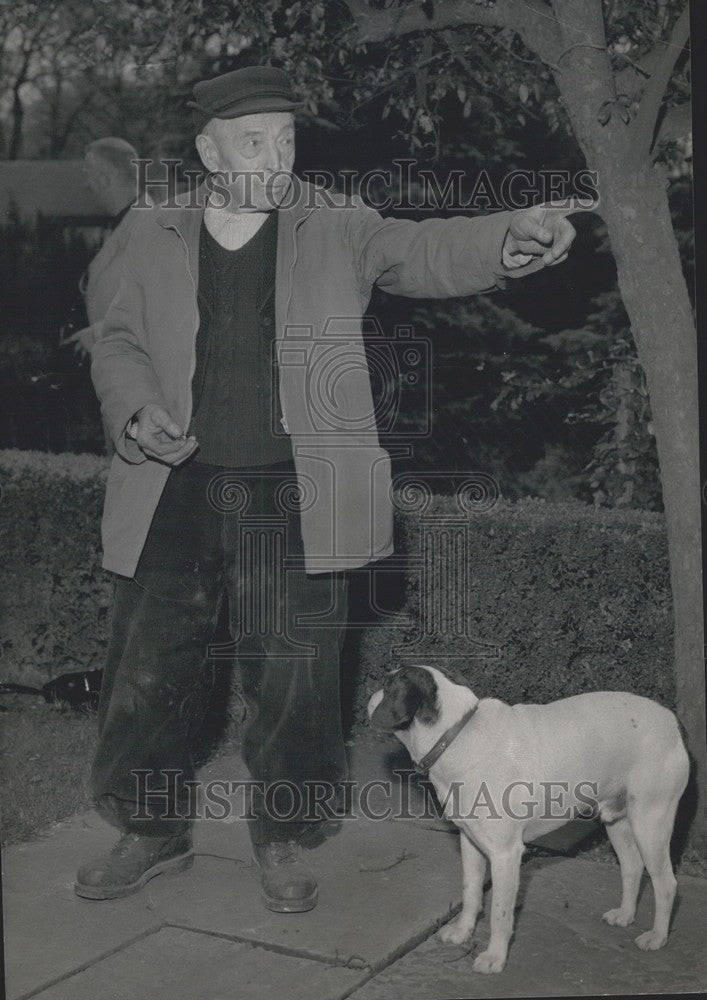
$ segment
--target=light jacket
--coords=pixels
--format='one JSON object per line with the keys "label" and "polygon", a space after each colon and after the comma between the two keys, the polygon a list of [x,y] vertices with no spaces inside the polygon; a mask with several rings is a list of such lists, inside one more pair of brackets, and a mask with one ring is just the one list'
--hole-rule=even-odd
{"label": "light jacket", "polygon": [[[280,398],[285,427],[291,438],[300,495],[300,519],[308,574],[357,567],[390,555],[394,549],[390,457],[379,443],[361,324],[374,284],[392,294],[424,298],[462,296],[488,290],[503,282],[502,247],[513,213],[501,213],[481,218],[428,219],[421,222],[385,219],[361,202],[295,182],[288,206],[279,207],[275,303]],[[124,432],[133,415],[147,403],[161,404],[184,430],[191,422],[196,333],[199,325],[197,302],[199,235],[206,195],[200,188],[184,206],[150,208],[134,231],[125,256],[121,284],[92,351],[92,377],[116,450],[109,473],[102,526],[104,568],[132,577],[171,467],[147,457]],[[536,269],[533,262],[511,273],[515,278]]]}

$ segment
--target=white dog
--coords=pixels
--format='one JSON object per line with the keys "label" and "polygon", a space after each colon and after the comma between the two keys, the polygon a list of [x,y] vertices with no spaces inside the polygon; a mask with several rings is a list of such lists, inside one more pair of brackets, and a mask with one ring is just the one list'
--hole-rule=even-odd
{"label": "white dog", "polygon": [[599,813],[621,865],[622,905],[603,914],[605,922],[623,927],[632,923],[644,864],[651,878],[655,897],[655,917],[652,929],[638,936],[635,943],[646,951],[665,945],[676,888],[669,850],[676,809],[689,777],[689,762],[676,719],[669,710],[648,699],[621,692],[586,693],[544,705],[508,705],[496,699],[480,699],[435,668],[415,665],[394,671],[367,703],[371,725],[396,734],[421,771],[427,771],[448,817],[460,827],[463,870],[463,908],[458,916],[439,931],[442,940],[458,944],[472,935],[481,903],[487,856],[490,860],[492,885],[491,932],[488,948],[474,960],[474,971],[495,974],[504,968],[511,934],[524,844],[578,816]]}

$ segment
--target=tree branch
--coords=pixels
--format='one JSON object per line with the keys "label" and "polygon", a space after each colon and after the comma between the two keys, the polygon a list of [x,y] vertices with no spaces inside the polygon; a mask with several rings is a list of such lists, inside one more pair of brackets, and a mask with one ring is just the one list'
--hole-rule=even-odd
{"label": "tree branch", "polygon": [[546,64],[553,65],[557,56],[561,51],[561,43],[557,23],[551,9],[544,0],[499,0],[491,7],[482,0],[437,0],[431,20],[419,4],[415,3],[402,7],[388,8],[380,10],[372,8],[363,0],[345,0],[353,19],[357,41],[361,43],[383,41],[391,37],[398,37],[417,32],[425,32],[476,25],[478,26],[507,28],[517,32],[529,49],[537,54]]}
{"label": "tree branch", "polygon": [[61,131],[58,137],[59,151],[63,151],[66,147],[70,135],[76,122],[81,114],[85,112],[87,106],[90,102],[91,95],[89,94],[86,99],[76,105],[72,111],[66,117],[64,127]]}
{"label": "tree branch", "polygon": [[339,124],[317,115],[310,115],[308,120],[317,125],[329,131],[341,131],[341,125]]}
{"label": "tree branch", "polygon": [[[469,80],[476,83],[482,93],[486,93],[488,89],[487,83],[471,64],[464,54],[460,51],[456,43],[457,39],[453,31],[442,31],[441,35],[451,54],[464,70]],[[517,113],[517,103],[515,97],[512,103],[504,94],[502,88],[495,96],[511,110]],[[522,113],[537,120],[538,116],[526,107]],[[509,47],[505,47],[511,56],[515,56]],[[528,60],[520,60],[532,65],[536,65]]]}
{"label": "tree branch", "polygon": [[690,37],[689,10],[687,5],[676,21],[668,42],[657,41],[655,51],[661,44],[665,46],[643,93],[634,127],[634,139],[637,158],[647,157],[653,146],[657,120],[668,84],[676,62]]}
{"label": "tree branch", "polygon": [[[586,79],[590,76],[594,82],[592,100],[601,101],[601,95],[608,99],[616,97],[615,82],[607,47],[605,26],[601,0],[551,0],[563,42],[563,49],[557,61],[561,72],[568,78]],[[561,93],[567,90],[567,85],[555,76]]]}

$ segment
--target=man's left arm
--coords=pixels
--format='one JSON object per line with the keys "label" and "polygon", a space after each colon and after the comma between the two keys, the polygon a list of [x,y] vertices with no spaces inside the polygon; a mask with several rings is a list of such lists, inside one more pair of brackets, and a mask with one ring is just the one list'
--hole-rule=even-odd
{"label": "man's left arm", "polygon": [[506,277],[521,277],[541,268],[564,260],[576,233],[566,216],[579,209],[573,204],[558,206],[537,206],[529,209],[471,218],[430,219],[421,222],[383,218],[375,211],[360,203],[346,214],[345,226],[360,272],[363,286],[370,287],[374,284],[391,293],[413,297],[441,298],[474,294],[503,285]]}

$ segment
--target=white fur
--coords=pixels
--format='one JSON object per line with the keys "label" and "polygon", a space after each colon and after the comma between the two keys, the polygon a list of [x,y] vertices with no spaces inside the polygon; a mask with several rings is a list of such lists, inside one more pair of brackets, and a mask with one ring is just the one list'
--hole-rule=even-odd
{"label": "white fur", "polygon": [[[658,949],[666,943],[676,884],[668,851],[677,805],[687,782],[690,764],[673,714],[653,701],[623,692],[596,692],[563,699],[547,705],[507,705],[495,699],[478,699],[468,688],[455,684],[433,667],[424,667],[436,680],[440,713],[434,725],[425,725],[414,719],[408,728],[395,733],[417,763],[470,706],[478,705],[475,714],[429,772],[441,802],[449,797],[445,812],[460,827],[463,870],[463,907],[459,915],[439,931],[442,940],[458,944],[472,935],[481,906],[486,859],[490,859],[492,880],[491,935],[488,947],[474,962],[474,971],[493,974],[504,969],[511,934],[524,843],[568,822],[561,813],[583,802],[576,789],[596,785],[596,803],[620,863],[623,892],[620,906],[603,914],[605,922],[622,927],[632,923],[644,864],[652,880],[655,899],[654,926],[635,940],[642,950]],[[545,782],[563,782],[568,790],[556,784],[549,792],[563,795],[562,803],[547,803]],[[383,689],[372,695],[368,705],[369,718],[384,698]],[[458,813],[450,794],[453,788],[458,792]]]}

